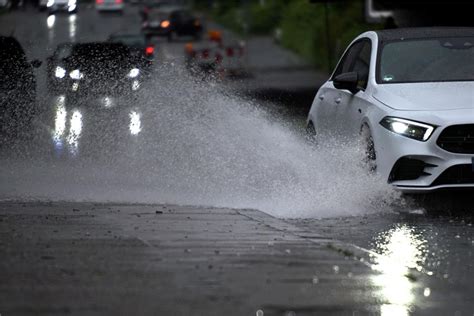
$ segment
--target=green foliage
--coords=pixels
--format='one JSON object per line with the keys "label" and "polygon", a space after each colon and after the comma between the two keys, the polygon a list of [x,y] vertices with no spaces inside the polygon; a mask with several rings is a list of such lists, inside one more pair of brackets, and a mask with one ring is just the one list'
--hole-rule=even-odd
{"label": "green foliage", "polygon": [[[380,27],[377,25],[369,25],[365,22],[362,1],[350,1],[333,4],[311,4],[306,0],[294,0],[288,6],[286,11],[287,13],[283,18],[281,23],[282,33],[282,45],[298,53],[313,63],[319,68],[329,70],[333,68],[349,43],[358,35],[367,30]],[[326,12],[328,21],[328,29],[326,23]]]}
{"label": "green foliage", "polygon": [[249,24],[249,33],[268,34],[273,32],[275,28],[279,26],[283,12],[285,7],[283,1],[279,0],[266,0],[264,6],[259,3],[254,3],[250,5]]}

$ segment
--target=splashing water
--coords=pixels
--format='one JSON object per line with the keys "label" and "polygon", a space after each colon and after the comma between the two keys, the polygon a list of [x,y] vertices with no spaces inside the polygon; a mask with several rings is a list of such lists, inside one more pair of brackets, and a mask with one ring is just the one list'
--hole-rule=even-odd
{"label": "splashing water", "polygon": [[[58,134],[54,129],[57,119],[47,130],[48,137],[53,135],[54,141],[36,140],[30,155],[21,158],[3,155],[0,168],[0,199],[32,199],[187,204],[239,208],[256,208],[281,217],[316,217],[350,215],[378,211],[398,197],[382,179],[366,172],[359,162],[362,154],[357,145],[348,145],[340,142],[326,141],[317,146],[312,145],[290,124],[274,117],[259,108],[257,103],[227,93],[211,83],[197,82],[176,71],[163,66],[157,79],[150,83],[136,100],[113,112],[91,112],[90,108],[76,108],[72,106],[70,110],[76,120],[81,119],[81,133],[73,125],[65,127],[60,121],[61,132],[69,128],[74,133],[73,154],[59,157],[51,147],[58,142]],[[64,117],[64,107],[59,114]],[[133,120],[128,126],[127,119]],[[99,111],[109,111],[105,107]]]}

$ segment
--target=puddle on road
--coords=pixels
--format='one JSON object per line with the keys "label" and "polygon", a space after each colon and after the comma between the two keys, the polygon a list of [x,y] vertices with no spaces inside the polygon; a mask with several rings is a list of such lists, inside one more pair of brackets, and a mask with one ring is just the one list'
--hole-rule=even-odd
{"label": "puddle on road", "polygon": [[384,181],[366,173],[360,164],[361,154],[356,145],[338,144],[331,141],[314,148],[294,126],[261,110],[258,104],[221,91],[210,83],[196,82],[174,67],[164,66],[157,71],[158,78],[145,87],[138,99],[115,107],[96,104],[72,106],[68,103],[51,104],[53,118],[40,124],[37,134],[48,134],[27,149],[33,153],[27,159],[7,154],[3,148],[0,170],[0,198],[96,201],[164,203],[217,206],[237,208],[256,208],[280,217],[323,217],[384,211],[397,196]]}

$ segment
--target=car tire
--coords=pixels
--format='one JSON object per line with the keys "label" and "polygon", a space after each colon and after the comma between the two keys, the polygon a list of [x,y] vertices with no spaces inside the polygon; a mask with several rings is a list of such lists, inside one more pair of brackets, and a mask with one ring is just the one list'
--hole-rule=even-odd
{"label": "car tire", "polygon": [[377,168],[376,161],[376,154],[374,141],[372,135],[370,128],[366,123],[361,128],[360,134],[361,138],[361,144],[364,151],[364,156],[363,163],[367,170],[371,172],[375,172]]}

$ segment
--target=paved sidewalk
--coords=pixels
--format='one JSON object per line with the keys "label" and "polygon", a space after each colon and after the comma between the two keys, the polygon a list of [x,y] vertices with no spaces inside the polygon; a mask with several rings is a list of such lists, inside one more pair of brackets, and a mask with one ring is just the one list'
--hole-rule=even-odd
{"label": "paved sidewalk", "polygon": [[[0,207],[0,314],[5,315],[50,315],[54,314],[85,315],[255,315],[259,309],[266,315],[362,315],[369,313],[379,314],[382,305],[397,308],[406,308],[384,298],[384,289],[373,281],[378,274],[372,270],[369,264],[361,261],[366,255],[354,247],[327,240],[312,232],[307,232],[258,211],[158,205],[126,205],[75,203],[19,203],[1,202]],[[414,283],[415,297],[422,296],[421,279]]]}

